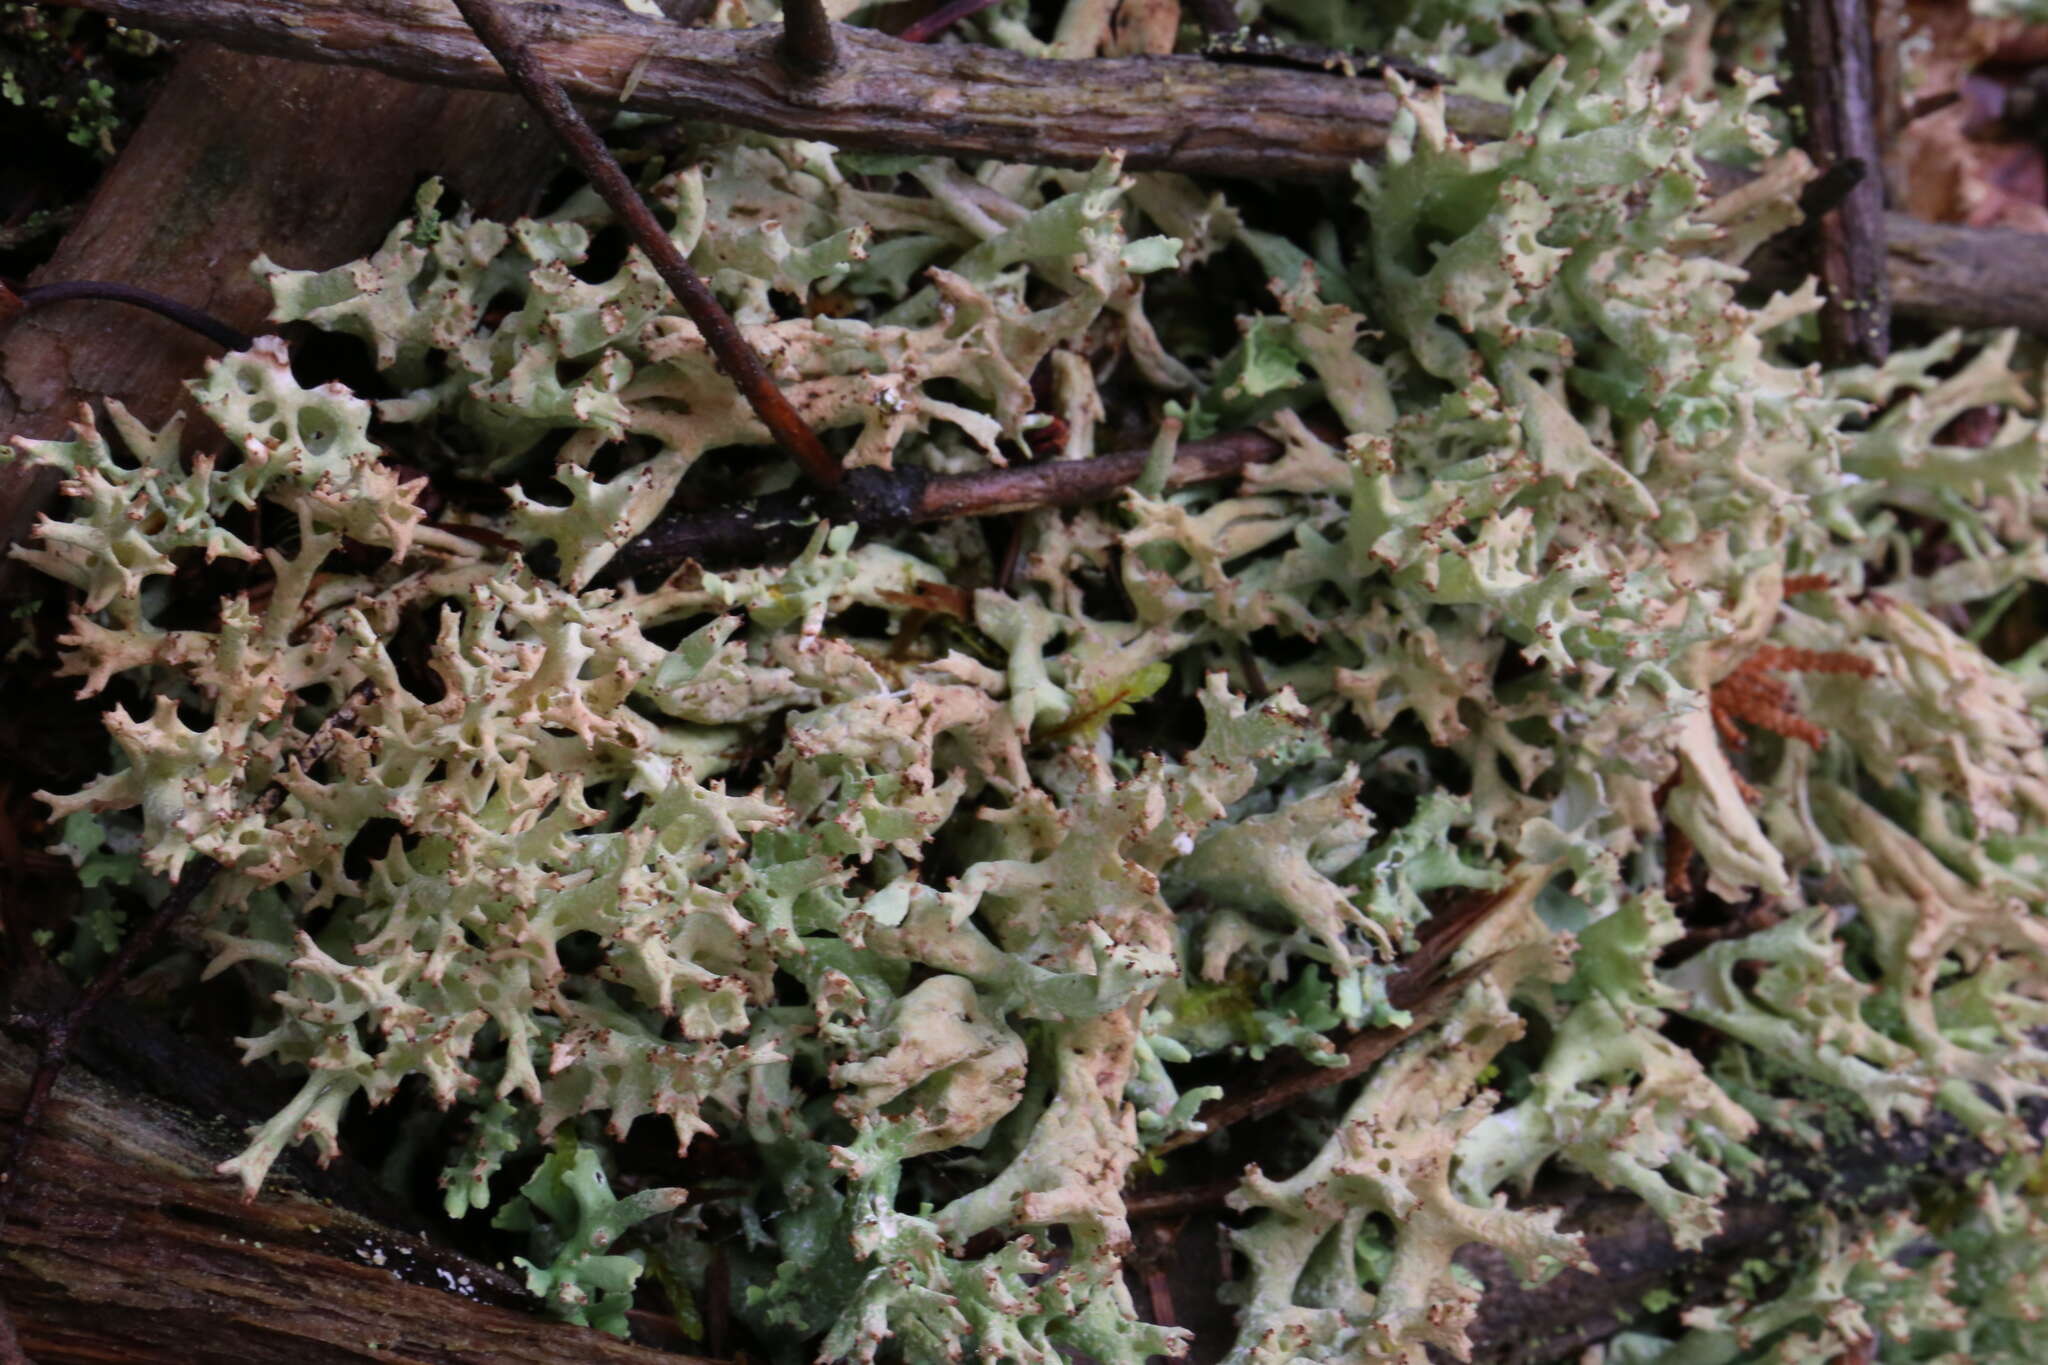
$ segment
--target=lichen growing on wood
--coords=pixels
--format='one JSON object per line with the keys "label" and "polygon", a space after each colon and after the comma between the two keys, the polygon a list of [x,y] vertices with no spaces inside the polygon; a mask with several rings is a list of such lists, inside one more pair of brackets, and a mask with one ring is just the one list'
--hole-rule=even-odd
{"label": "lichen growing on wood", "polygon": [[[463,1117],[456,1147],[434,1154],[455,1216],[523,1199],[566,1228],[531,1275],[558,1309],[617,1329],[639,1265],[609,1247],[631,1227],[688,1295],[716,1293],[698,1229],[729,1220],[732,1309],[776,1358],[1048,1361],[1068,1349],[1127,1365],[1186,1346],[1125,1282],[1133,1182],[1230,1170],[1242,1365],[1457,1353],[1481,1292],[1452,1257],[1483,1242],[1534,1276],[1585,1260],[1536,1178],[1570,1170],[1641,1197],[1688,1247],[1707,1240],[1760,1132],[1811,1133],[1831,1092],[1877,1126],[1947,1115],[2014,1153],[2032,1148],[2021,1104],[2047,1097],[2044,684],[2037,660],[1993,661],[1970,620],[2043,576],[2043,437],[2012,337],[1946,337],[1866,371],[1805,365],[1813,290],[1752,300],[1698,157],[1774,150],[1756,81],[1682,100],[1658,81],[1679,8],[1506,6],[1418,5],[1383,39],[1488,95],[1521,69],[1511,137],[1473,145],[1446,129],[1440,91],[1406,88],[1386,157],[1296,240],[1181,177],[842,155],[826,145],[720,133],[651,187],[687,251],[807,418],[860,464],[956,471],[1120,449],[1112,411],[1148,406],[1173,441],[1257,424],[1285,449],[1235,483],[1141,484],[1113,503],[869,538],[823,523],[794,560],[592,587],[615,552],[669,507],[786,485],[757,424],[636,250],[618,257],[594,199],[509,225],[442,208],[433,187],[372,257],[318,274],[263,263],[278,318],[359,337],[382,376],[380,397],[300,384],[277,338],[214,363],[192,392],[228,443],[214,454],[114,413],[68,442],[23,443],[75,496],[25,557],[79,592],[65,670],[154,705],[108,710],[113,770],[51,808],[135,839],[154,874],[203,855],[227,869],[193,930],[263,1011],[246,1053],[293,1070],[303,1088],[228,1167],[254,1192],[288,1145],[335,1150],[343,1114],[414,1091]],[[1724,1347],[1851,1340],[1844,1275],[1899,1299],[1883,1359],[1933,1359],[1975,1286],[1894,1275],[1917,1232],[1830,1230],[1801,1278],[1618,1342],[1611,1360],[1731,1359]],[[1477,894],[1489,907],[1453,964],[1475,969],[1447,1008],[1330,1103],[1154,1156],[1155,1145],[1200,1127],[1222,1060],[1281,1049],[1327,1063],[1355,1030],[1410,1022],[1388,990],[1444,906]],[[2029,1188],[2008,1178],[1938,1231],[1949,1254],[2010,1268],[1990,1342],[2022,1341],[2043,1289]],[[1215,260],[1269,279],[1222,356],[1188,350]],[[682,1156],[621,1214],[590,1192],[642,1117]],[[224,558],[254,565],[245,586],[196,616],[167,589],[181,566]],[[290,760],[341,699],[371,683],[358,724],[307,772]],[[1349,6],[1272,5],[1309,40],[1351,41]],[[1075,0],[1057,42],[1090,53],[1108,41],[1107,7]],[[744,1176],[667,1215],[705,1147]],[[1958,414],[2001,413],[1988,444],[1946,440]],[[997,6],[980,35],[1024,47],[1021,13]],[[1965,553],[1931,566],[1912,547],[1932,527]]]}

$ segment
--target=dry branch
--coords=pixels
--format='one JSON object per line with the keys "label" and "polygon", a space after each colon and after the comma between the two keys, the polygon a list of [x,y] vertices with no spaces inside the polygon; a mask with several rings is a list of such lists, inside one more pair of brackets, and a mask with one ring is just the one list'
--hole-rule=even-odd
{"label": "dry branch", "polygon": [[[1181,57],[1064,61],[1036,59],[985,46],[911,44],[869,29],[835,25],[836,65],[822,78],[795,73],[780,59],[782,29],[692,30],[581,0],[563,0],[522,16],[535,52],[572,95],[592,100],[637,109],[701,118],[782,135],[819,138],[847,148],[992,157],[1039,164],[1087,167],[1107,151],[1123,151],[1128,168],[1298,180],[1346,176],[1353,162],[1381,151],[1398,102],[1379,81]],[[166,35],[207,38],[248,51],[369,67],[419,82],[503,89],[506,79],[448,2],[417,0],[82,0],[81,6]],[[1497,138],[1508,127],[1505,109],[1453,95],[1452,120],[1470,135]]]}
{"label": "dry branch", "polygon": [[[1089,165],[1105,151],[1123,151],[1128,168],[1282,180],[1316,180],[1347,176],[1354,160],[1381,152],[1397,102],[1379,81],[1183,57],[1042,61],[986,47],[905,43],[865,28],[835,28],[839,64],[825,80],[798,78],[778,59],[779,30],[700,31],[567,0],[551,6],[534,39],[541,59],[574,95],[636,109],[705,118],[771,133],[820,138],[847,148],[1001,158],[1050,165]],[[504,88],[503,75],[447,2],[418,0],[66,0],[165,35],[206,38],[239,50],[361,66],[425,83]],[[2048,236],[1925,223],[1902,213],[1885,214],[1886,277],[1895,312],[1938,326],[2014,326],[2048,334]],[[1449,94],[1448,123],[1465,137],[1484,140],[1503,135],[1509,114],[1498,105]],[[1771,261],[1765,278],[1793,283],[1801,273]]]}
{"label": "dry branch", "polygon": [[[820,521],[857,524],[870,534],[890,533],[912,525],[970,516],[990,516],[1036,508],[1074,506],[1105,499],[1143,474],[1150,452],[1140,449],[1075,461],[1047,461],[961,475],[932,475],[917,467],[854,470],[835,493],[786,492],[720,508],[666,515],[622,547],[606,571],[607,579],[687,560],[713,567],[774,560],[801,548]],[[1175,488],[1240,472],[1245,466],[1277,458],[1283,448],[1278,439],[1246,429],[1181,445],[1166,475],[1166,487]]]}

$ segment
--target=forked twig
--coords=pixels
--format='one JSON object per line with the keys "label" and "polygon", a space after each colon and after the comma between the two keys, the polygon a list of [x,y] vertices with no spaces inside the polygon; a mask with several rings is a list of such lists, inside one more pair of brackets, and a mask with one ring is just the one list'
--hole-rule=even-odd
{"label": "forked twig", "polygon": [[[497,0],[455,0],[456,7],[523,96],[531,103],[676,296],[717,359],[777,443],[820,489],[837,489],[842,479],[841,466],[780,389],[722,304],[689,263],[590,124],[534,54]],[[832,41],[827,24],[825,42]]]}

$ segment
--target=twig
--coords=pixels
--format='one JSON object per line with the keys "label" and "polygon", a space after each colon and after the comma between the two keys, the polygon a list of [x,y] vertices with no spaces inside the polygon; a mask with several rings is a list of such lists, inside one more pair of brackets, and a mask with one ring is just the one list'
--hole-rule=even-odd
{"label": "twig", "polygon": [[215,342],[230,351],[247,350],[254,340],[243,332],[201,310],[149,290],[129,285],[96,281],[63,281],[29,287],[15,292],[0,284],[0,321],[55,304],[72,301],[103,301],[123,303],[150,311]]}
{"label": "twig", "polygon": [[660,274],[706,340],[719,363],[779,445],[819,488],[836,489],[843,473],[837,461],[775,383],[763,363],[708,286],[694,270],[599,137],[523,39],[496,0],[455,0],[458,9],[522,94],[531,103]]}
{"label": "twig", "polygon": [[1890,306],[1886,285],[1885,213],[1879,149],[1872,113],[1872,51],[1870,27],[1860,0],[1787,0],[1785,19],[1795,92],[1803,112],[1802,147],[1824,174],[1855,160],[1868,170],[1833,209],[1814,222],[1818,270],[1828,298],[1819,318],[1823,361],[1830,366],[1882,362],[1889,350]]}
{"label": "twig", "polygon": [[[620,549],[602,575],[609,580],[688,560],[711,566],[758,562],[798,549],[821,521],[858,524],[869,534],[886,534],[916,524],[1050,507],[1076,506],[1104,499],[1139,478],[1150,453],[1144,449],[1081,460],[1042,462],[962,475],[933,476],[917,468],[851,470],[835,494],[780,493],[723,508],[664,517]],[[1282,443],[1257,431],[1239,431],[1180,446],[1166,479],[1169,489],[1228,475],[1280,454]]]}
{"label": "twig", "polygon": [[1963,93],[1959,90],[1953,89],[1920,96],[1905,109],[1901,123],[1910,124],[1961,101]]}
{"label": "twig", "polygon": [[[1050,506],[1074,506],[1099,501],[1137,480],[1150,456],[1149,449],[1138,449],[1084,460],[1040,462],[929,480],[912,519],[921,523],[965,516],[983,516]],[[1276,458],[1283,449],[1279,441],[1258,431],[1242,430],[1180,445],[1165,482],[1168,489],[1236,474],[1247,465]]]}
{"label": "twig", "polygon": [[997,0],[950,0],[904,28],[898,36],[903,41],[913,43],[929,42],[958,22],[992,6]]}
{"label": "twig", "polygon": [[1231,1177],[1197,1184],[1128,1193],[1124,1197],[1125,1216],[1133,1221],[1171,1218],[1198,1211],[1222,1206],[1228,1195],[1243,1184],[1242,1177]]}
{"label": "twig", "polygon": [[1353,1035],[1340,1049],[1345,1060],[1335,1065],[1290,1071],[1271,1084],[1254,1091],[1223,1095],[1197,1113],[1199,1127],[1174,1134],[1150,1149],[1150,1155],[1161,1155],[1235,1124],[1261,1118],[1288,1107],[1307,1094],[1359,1077],[1404,1041],[1433,1024],[1445,1012],[1459,991],[1491,962],[1482,962],[1432,984],[1402,1007],[1412,1016],[1408,1025],[1363,1030]]}
{"label": "twig", "polygon": [[1834,163],[1800,190],[1798,204],[1801,216],[1811,223],[1837,210],[1870,172],[1870,166],[1858,157]]}
{"label": "twig", "polygon": [[[195,857],[185,866],[169,893],[142,926],[128,935],[121,947],[68,1008],[44,1025],[37,1063],[0,1174],[0,1226],[4,1226],[20,1187],[17,1178],[43,1119],[51,1092],[87,1016],[128,976],[136,961],[186,914],[223,868],[211,857]],[[360,684],[324,721],[290,761],[301,774],[325,757],[341,734],[352,726],[359,711],[375,694],[373,684]],[[273,812],[286,796],[285,784],[274,779],[256,799],[252,809],[260,816]]]}
{"label": "twig", "polygon": [[784,25],[778,54],[784,64],[799,75],[814,79],[830,71],[837,65],[838,55],[831,22],[821,0],[783,0]]}

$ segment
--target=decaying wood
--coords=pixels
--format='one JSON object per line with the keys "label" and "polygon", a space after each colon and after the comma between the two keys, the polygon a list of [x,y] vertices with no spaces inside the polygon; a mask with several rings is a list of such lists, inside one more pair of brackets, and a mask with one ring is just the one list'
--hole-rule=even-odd
{"label": "decaying wood", "polygon": [[[437,171],[484,212],[506,215],[522,212],[553,164],[553,149],[518,130],[528,116],[518,101],[194,44],[180,55],[170,79],[79,220],[32,282],[91,279],[143,286],[203,310],[246,332],[259,330],[271,304],[268,291],[247,267],[260,252],[294,268],[330,267],[372,250],[399,215],[420,174]],[[146,422],[161,423],[177,406],[183,386],[218,349],[174,324],[118,303],[75,303],[41,309],[0,330],[0,434],[61,437],[83,401],[104,396],[120,400]],[[56,472],[0,463],[0,544],[18,541],[55,488]]]}
{"label": "decaying wood", "polygon": [[[41,1365],[123,1362],[291,1362],[296,1365],[350,1362],[523,1363],[530,1365],[690,1365],[692,1358],[630,1345],[595,1331],[550,1323],[521,1306],[530,1303],[509,1275],[309,1196],[275,1177],[259,1201],[244,1203],[237,1179],[216,1174],[213,1167],[240,1146],[237,1136],[165,1105],[127,1095],[74,1068],[59,1082],[48,1127],[29,1155],[24,1186],[0,1265],[0,1291],[13,1308],[21,1346]],[[25,1048],[0,1040],[0,1131],[7,1131],[21,1107],[32,1058]]]}
{"label": "decaying wood", "polygon": [[[1105,151],[1122,150],[1128,167],[1288,181],[1348,177],[1353,161],[1380,154],[1398,103],[1380,81],[1179,57],[1050,62],[979,46],[912,44],[855,26],[835,28],[840,64],[825,81],[796,79],[777,58],[778,30],[693,31],[581,0],[551,4],[538,54],[573,94],[634,109],[701,117],[782,135],[822,138],[848,148],[998,157],[1036,164],[1089,165]],[[504,77],[445,0],[69,0],[73,4],[169,35],[206,38],[238,49],[362,66],[421,82],[502,88]],[[1937,326],[2017,327],[2048,334],[2048,235],[1929,224],[1900,213],[1885,214],[1885,277],[1894,310]],[[1448,124],[1465,137],[1484,140],[1504,135],[1509,113],[1497,104],[1447,95]],[[1788,279],[1784,265],[1766,263],[1771,280]]]}
{"label": "decaying wood", "polygon": [[[1906,1207],[1939,1185],[1960,1187],[1967,1176],[1994,1166],[2002,1154],[1970,1136],[1956,1119],[1940,1114],[1925,1124],[1858,1130],[1855,1136],[1816,1150],[1768,1138],[1751,1142],[1762,1161],[1721,1205],[1722,1230],[1697,1249],[1680,1249],[1656,1212],[1630,1194],[1601,1191],[1577,1181],[1543,1191],[1544,1203],[1567,1208],[1561,1227],[1581,1233],[1595,1271],[1565,1270],[1539,1285],[1524,1288],[1502,1252],[1476,1243],[1460,1252],[1456,1260],[1489,1286],[1471,1333],[1476,1363],[1519,1365],[1569,1361],[1642,1316],[1644,1295],[1663,1290],[1678,1307],[1721,1301],[1732,1279],[1761,1262],[1779,1274],[1795,1265],[1820,1208],[1847,1221],[1870,1220]],[[2030,1105],[2024,1110],[2028,1127],[2038,1135],[2048,1124],[2048,1106]]]}
{"label": "decaying wood", "polygon": [[[1564,1365],[1644,1316],[1646,1301],[1668,1295],[1673,1309],[1724,1301],[1734,1277],[1765,1267],[1775,1276],[1791,1269],[1805,1252],[1820,1207],[1853,1224],[1908,1207],[1938,1185],[1957,1185],[2001,1157],[1945,1115],[1925,1124],[1870,1131],[1817,1150],[1767,1138],[1752,1142],[1762,1161],[1721,1205],[1722,1229],[1697,1249],[1680,1248],[1657,1213],[1630,1193],[1603,1190],[1581,1176],[1546,1178],[1527,1206],[1562,1209],[1561,1230],[1579,1234],[1596,1271],[1565,1270],[1539,1284],[1525,1286],[1507,1257],[1493,1246],[1474,1242],[1457,1253],[1457,1263],[1483,1280],[1487,1288],[1469,1332],[1475,1365]],[[1223,1205],[1239,1181],[1225,1180],[1127,1195],[1126,1207],[1143,1245],[1148,1224],[1165,1222],[1176,1232],[1179,1282],[1210,1283],[1229,1261],[1220,1244],[1240,1218]],[[1233,1334],[1227,1313],[1214,1316],[1195,1346],[1194,1359],[1216,1361]],[[2033,1132],[2048,1126],[2048,1107],[2034,1106],[2025,1113]]]}

